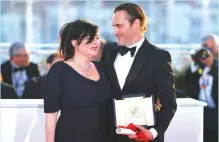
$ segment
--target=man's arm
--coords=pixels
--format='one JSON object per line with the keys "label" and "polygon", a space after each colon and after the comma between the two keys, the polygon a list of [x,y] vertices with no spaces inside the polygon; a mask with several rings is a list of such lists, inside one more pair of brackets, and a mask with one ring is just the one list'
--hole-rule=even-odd
{"label": "man's arm", "polygon": [[39,65],[35,65],[35,70],[34,68],[36,78],[38,76],[40,76],[40,72],[38,66]]}
{"label": "man's arm", "polygon": [[155,68],[155,88],[157,93],[156,94],[159,98],[160,99],[160,103],[162,106],[159,112],[157,112],[156,119],[156,124],[154,128],[158,133],[158,138],[162,138],[164,137],[164,133],[168,127],[175,113],[177,108],[175,90],[175,76],[171,63],[171,57],[168,51],[162,51],[158,57],[162,57],[161,58]]}
{"label": "man's arm", "polygon": [[[171,57],[169,53],[169,52],[161,50],[160,49],[156,56],[158,58],[156,62],[156,66],[154,72],[155,76],[154,81],[155,79],[155,88],[156,92],[155,95],[155,99],[156,101],[157,97],[159,98],[161,106],[160,111],[156,112],[156,125],[153,127],[149,129],[144,128],[143,126],[137,125],[135,126],[140,129],[147,138],[148,140],[152,140],[157,138],[162,139],[164,138],[164,134],[170,123],[174,115],[177,108],[175,90],[175,76],[172,68],[171,61]],[[134,139],[138,141],[142,141],[141,139],[137,139],[137,135],[128,135],[129,139]]]}
{"label": "man's arm", "polygon": [[30,79],[25,82],[25,87],[23,95],[24,100],[25,99],[35,99],[37,92],[37,81],[36,77],[34,77]]}
{"label": "man's arm", "polygon": [[102,47],[102,53],[100,61],[99,61],[101,66],[104,71],[106,70],[107,58],[111,58],[109,57],[111,54],[112,50],[116,47],[116,43],[115,42],[111,42],[107,41]]}
{"label": "man's arm", "polygon": [[40,72],[37,64],[33,63],[29,63],[31,64],[27,67],[27,69],[30,73],[31,78],[32,77],[35,77],[40,76]]}

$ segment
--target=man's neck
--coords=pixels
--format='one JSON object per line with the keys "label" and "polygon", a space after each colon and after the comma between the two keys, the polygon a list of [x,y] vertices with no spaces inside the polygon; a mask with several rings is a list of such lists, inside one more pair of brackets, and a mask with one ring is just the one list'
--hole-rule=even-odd
{"label": "man's neck", "polygon": [[15,63],[11,60],[10,60],[12,67],[17,68],[21,67]]}
{"label": "man's neck", "polygon": [[136,46],[136,44],[140,42],[144,37],[138,37],[140,38],[135,38],[137,39],[133,40],[132,44],[128,45],[128,47],[131,46]]}
{"label": "man's neck", "polygon": [[133,37],[133,40],[129,43],[130,44],[126,46],[131,46],[137,43],[143,38],[145,37],[142,35],[137,36]]}

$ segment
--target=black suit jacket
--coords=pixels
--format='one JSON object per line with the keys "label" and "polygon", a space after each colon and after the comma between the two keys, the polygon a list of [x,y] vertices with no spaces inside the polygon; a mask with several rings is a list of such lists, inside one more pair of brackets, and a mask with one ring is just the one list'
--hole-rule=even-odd
{"label": "black suit jacket", "polygon": [[[3,82],[5,82],[12,85],[12,66],[10,62],[11,61],[7,61],[1,65],[1,72],[3,80]],[[27,75],[28,78],[35,77],[40,75],[38,68],[38,66],[36,64],[32,63],[30,63],[29,66],[28,66],[25,68]]]}
{"label": "black suit jacket", "polygon": [[34,77],[28,80],[25,84],[25,89],[23,95],[23,97],[21,98],[26,99],[43,99],[42,93],[43,87],[45,83],[46,75],[42,76],[36,77]]}
{"label": "black suit jacket", "polygon": [[17,99],[18,98],[14,88],[12,88],[14,87],[6,83],[2,82],[1,83],[1,99]]}
{"label": "black suit jacket", "polygon": [[[125,84],[122,90],[120,89],[119,84],[116,73],[114,67],[114,62],[116,57],[118,53],[118,46],[116,43],[112,43],[106,44],[104,49],[102,58],[101,63],[105,72],[105,73],[109,80],[113,89],[113,94],[115,99],[121,99],[123,94],[130,94],[143,93],[147,94],[154,95],[155,99],[159,98],[162,105],[160,112],[156,112],[156,124],[154,127],[158,133],[158,136],[153,142],[157,141],[162,142],[164,139],[164,133],[168,127],[175,113],[177,106],[176,102],[175,89],[175,78],[173,70],[171,64],[171,57],[168,51],[160,49],[153,45],[148,42],[145,37],[144,42],[137,53],[125,82]],[[120,142],[134,142],[134,140],[130,140],[127,136],[117,135],[115,134],[116,140],[113,141]]]}

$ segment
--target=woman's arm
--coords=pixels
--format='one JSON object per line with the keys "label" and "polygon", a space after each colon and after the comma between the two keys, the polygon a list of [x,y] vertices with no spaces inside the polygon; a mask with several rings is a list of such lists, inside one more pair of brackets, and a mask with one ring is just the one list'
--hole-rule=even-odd
{"label": "woman's arm", "polygon": [[46,113],[46,121],[45,125],[46,129],[46,142],[55,142],[55,131],[56,125],[58,114],[58,112],[54,112],[56,113]]}

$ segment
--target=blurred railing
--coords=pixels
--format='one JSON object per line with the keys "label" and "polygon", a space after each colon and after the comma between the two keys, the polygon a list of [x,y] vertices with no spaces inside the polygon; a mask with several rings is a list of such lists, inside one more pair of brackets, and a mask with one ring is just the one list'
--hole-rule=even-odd
{"label": "blurred railing", "polygon": [[[200,44],[157,44],[155,45],[170,52],[172,59],[173,67],[178,70],[180,70],[190,62],[189,51],[192,49],[199,48],[200,46]],[[45,74],[45,60],[49,54],[56,52],[58,49],[58,44],[54,43],[50,43],[52,44],[25,44],[26,46],[29,50],[31,54],[30,55],[30,60],[38,64],[43,75],[44,72]],[[12,43],[0,43],[0,46],[1,62],[3,62],[8,59],[8,49],[11,44]]]}

